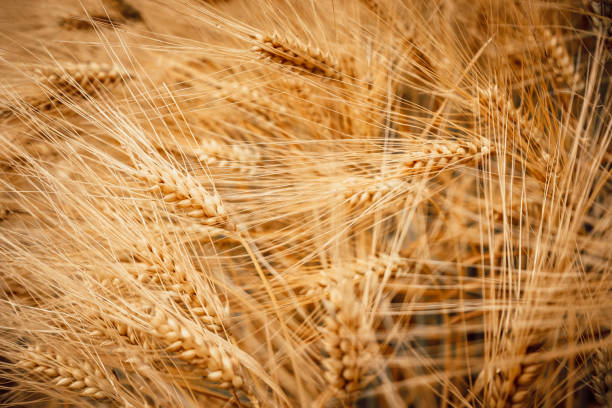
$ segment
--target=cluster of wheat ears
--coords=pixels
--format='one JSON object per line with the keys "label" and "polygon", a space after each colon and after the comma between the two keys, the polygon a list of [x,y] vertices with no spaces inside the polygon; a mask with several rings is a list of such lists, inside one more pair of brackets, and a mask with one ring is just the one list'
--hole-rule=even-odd
{"label": "cluster of wheat ears", "polygon": [[0,11],[0,406],[13,407],[493,407],[612,407],[612,57],[612,3],[607,0],[59,0],[1,0]]}

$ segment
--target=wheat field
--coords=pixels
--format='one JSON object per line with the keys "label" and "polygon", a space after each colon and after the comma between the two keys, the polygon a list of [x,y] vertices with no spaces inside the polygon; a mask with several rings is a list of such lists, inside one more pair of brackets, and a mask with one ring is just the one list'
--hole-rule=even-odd
{"label": "wheat field", "polygon": [[603,0],[0,0],[0,407],[396,407],[569,408],[612,407],[612,2]]}

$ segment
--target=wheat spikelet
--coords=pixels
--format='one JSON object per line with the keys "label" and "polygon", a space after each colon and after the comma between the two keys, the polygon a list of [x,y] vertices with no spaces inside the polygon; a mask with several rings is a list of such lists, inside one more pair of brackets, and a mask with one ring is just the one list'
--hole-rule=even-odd
{"label": "wheat spikelet", "polygon": [[338,80],[342,78],[341,72],[336,61],[328,54],[319,49],[303,43],[296,39],[290,39],[286,37],[281,37],[277,32],[270,35],[262,35],[260,34],[255,37],[259,44],[250,49],[256,53],[264,60],[273,63],[292,68],[296,68],[301,72],[308,72],[317,76]]}
{"label": "wheat spikelet", "polygon": [[253,112],[259,115],[266,121],[273,121],[278,114],[286,113],[286,108],[274,102],[271,95],[262,90],[254,89],[248,86],[233,82],[233,83],[212,83],[210,84],[218,90],[212,94],[213,98],[230,102],[244,109],[249,112]]}
{"label": "wheat spikelet", "polygon": [[593,354],[593,372],[591,378],[591,383],[594,389],[594,395],[598,403],[603,407],[612,407],[612,354],[609,349],[599,348]]}
{"label": "wheat spikelet", "polygon": [[[350,280],[353,284],[357,294],[360,293],[366,279],[367,272],[371,272],[378,283],[388,272],[389,276],[389,281],[393,282],[401,277],[403,273],[411,269],[410,264],[404,259],[396,255],[379,254],[368,259],[359,259],[355,264],[351,266],[352,275]],[[308,297],[326,297],[334,287],[340,284],[343,278],[342,273],[338,273],[335,269],[331,268],[328,270],[321,270],[313,285],[308,286],[303,293]]]}
{"label": "wheat spikelet", "polygon": [[22,359],[16,363],[16,367],[26,370],[35,376],[44,378],[55,386],[60,387],[67,392],[75,393],[81,396],[96,399],[112,398],[113,394],[112,389],[112,384],[105,375],[96,367],[86,361],[78,361],[50,352],[43,350],[41,346],[29,346],[25,351]]}
{"label": "wheat spikelet", "polygon": [[[543,181],[546,178],[547,168],[552,164],[556,170],[553,174],[560,169],[561,163],[556,162],[552,163],[551,154],[544,146],[546,139],[543,133],[533,122],[520,108],[516,108],[510,98],[502,92],[500,88],[495,85],[479,91],[479,98],[480,104],[487,106],[491,106],[499,112],[501,118],[509,118],[509,123],[504,122],[505,126],[510,126],[518,136],[512,139],[518,146],[516,150],[523,154],[532,155],[541,159],[541,161],[529,160],[528,165],[531,173]],[[501,126],[501,122],[494,125]]]}
{"label": "wheat spikelet", "polygon": [[516,126],[524,138],[528,135],[534,134],[536,139],[542,138],[542,133],[522,111],[520,108],[516,108],[509,96],[504,94],[498,86],[494,85],[479,91],[479,101],[486,106],[490,104],[494,106],[502,115],[502,117],[507,116],[511,118],[511,120],[516,121]]}

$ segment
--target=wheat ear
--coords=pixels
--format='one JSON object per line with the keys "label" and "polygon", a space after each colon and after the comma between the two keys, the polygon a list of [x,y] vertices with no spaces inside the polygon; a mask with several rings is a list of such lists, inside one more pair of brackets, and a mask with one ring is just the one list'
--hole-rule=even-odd
{"label": "wheat ear", "polygon": [[88,332],[88,335],[92,337],[99,337],[113,342],[117,335],[118,336],[123,339],[126,343],[140,347],[146,351],[156,349],[156,344],[147,336],[143,335],[142,331],[135,328],[130,325],[120,321],[113,321],[109,322],[105,320],[100,326]]}
{"label": "wheat ear", "polygon": [[594,395],[597,402],[603,407],[612,407],[612,351],[608,348],[599,348],[593,354],[593,374],[591,378],[591,382],[594,390]]}
{"label": "wheat ear", "polygon": [[285,37],[281,37],[277,32],[270,35],[258,35],[255,37],[259,44],[251,48],[257,54],[266,61],[299,70],[301,72],[307,72],[317,76],[324,77],[336,80],[340,80],[342,77],[338,64],[328,53],[322,51],[318,48],[305,44],[298,40]]}
{"label": "wheat ear", "polygon": [[220,388],[232,388],[236,390],[244,389],[244,378],[239,374],[240,368],[237,360],[229,355],[223,348],[199,335],[157,307],[151,321],[154,336],[171,344],[165,350],[176,353],[178,358],[204,370],[206,378],[211,382],[218,383]]}
{"label": "wheat ear", "polygon": [[531,172],[541,180],[546,180],[546,167],[550,162],[550,155],[542,145],[545,140],[544,134],[520,108],[515,108],[513,103],[509,96],[505,94],[495,85],[494,85],[479,91],[479,102],[480,106],[487,106],[491,105],[497,111],[494,117],[506,118],[510,118],[509,122],[518,136],[512,140],[519,145],[519,152],[527,152],[532,149],[540,160],[529,160]]}
{"label": "wheat ear", "polygon": [[400,161],[400,170],[402,174],[408,175],[435,172],[459,163],[477,162],[492,152],[492,148],[488,140],[478,145],[468,142],[461,144],[450,141],[445,142],[439,142],[426,146],[422,152],[409,154],[407,158]]}
{"label": "wheat ear", "polygon": [[351,291],[340,292],[340,290],[335,286],[330,288],[325,304],[328,313],[324,322],[323,348],[327,356],[323,361],[323,366],[325,370],[325,377],[339,397],[345,397],[367,385],[364,378],[372,369],[372,361],[379,350],[372,330],[366,320],[363,307]]}
{"label": "wheat ear", "polygon": [[48,99],[38,101],[33,101],[30,105],[42,110],[49,110],[56,104],[60,104],[64,102],[66,98],[75,97],[79,97],[86,98],[95,95],[95,93],[111,85],[122,81],[125,76],[116,66],[103,63],[88,62],[88,63],[67,64],[59,68],[36,69],[35,73],[38,77],[38,85],[49,93]]}
{"label": "wheat ear", "polygon": [[169,203],[175,204],[178,208],[182,208],[188,210],[187,216],[199,219],[203,223],[209,225],[221,224],[230,231],[234,231],[236,227],[229,219],[228,214],[219,196],[215,193],[210,193],[198,184],[188,175],[179,174],[176,170],[171,170],[167,171],[159,168],[155,170],[142,170],[135,173],[137,177],[151,185],[150,191],[160,190],[163,195],[163,200]]}
{"label": "wheat ear", "polygon": [[542,362],[524,362],[512,366],[507,370],[498,370],[495,374],[489,392],[490,392],[487,406],[493,408],[526,408],[531,406],[533,387],[532,387],[543,372],[546,364]]}
{"label": "wheat ear", "polygon": [[259,152],[254,149],[235,144],[229,145],[220,143],[214,140],[204,140],[196,150],[199,160],[211,166],[234,169],[241,173],[252,174],[256,171],[255,167],[260,157]]}
{"label": "wheat ear", "polygon": [[336,195],[338,199],[344,202],[351,207],[366,205],[378,202],[382,199],[391,195],[404,195],[410,185],[403,181],[396,179],[390,179],[386,180],[382,178],[374,179],[366,179],[351,177],[342,181],[336,188]]}
{"label": "wheat ear", "polygon": [[[353,273],[351,278],[356,288],[363,283],[366,277],[366,272],[370,269],[373,275],[377,277],[379,282],[388,269],[391,281],[401,276],[402,272],[409,268],[408,262],[396,255],[379,254],[381,255],[372,256],[368,259],[358,261],[351,269]],[[315,284],[308,287],[303,291],[308,297],[316,295],[325,294],[329,293],[332,287],[339,284],[338,274],[333,269],[326,271],[321,271],[320,276],[315,282]]]}
{"label": "wheat ear", "polygon": [[559,35],[555,34],[550,29],[543,29],[541,32],[545,43],[547,59],[553,70],[554,75],[553,80],[557,86],[568,86],[574,89],[582,89],[584,85],[580,74],[575,69],[573,61],[568,52],[562,40]]}
{"label": "wheat ear", "polygon": [[39,376],[52,383],[56,386],[70,392],[74,392],[81,396],[96,399],[112,398],[112,384],[97,367],[86,361],[77,361],[52,352],[45,351],[39,346],[29,346],[25,352],[22,360],[16,363],[17,367],[28,371],[34,375]]}
{"label": "wheat ear", "polygon": [[85,31],[94,30],[98,25],[105,25],[113,28],[122,26],[122,22],[111,18],[105,15],[97,15],[90,18],[69,17],[61,19],[59,23],[60,27],[67,30],[76,30]]}
{"label": "wheat ear", "polygon": [[609,0],[586,0],[590,5],[590,7],[596,16],[591,15],[591,20],[595,29],[601,32],[606,40],[608,50],[612,44],[612,5]]}
{"label": "wheat ear", "polygon": [[501,115],[502,118],[509,117],[516,120],[516,127],[524,137],[527,135],[534,133],[537,138],[542,138],[542,133],[538,128],[534,126],[532,121],[524,114],[520,108],[516,108],[509,96],[502,93],[498,86],[494,85],[484,89],[479,90],[479,102],[485,106],[493,105]]}
{"label": "wheat ear", "polygon": [[158,248],[147,242],[142,245],[136,256],[137,260],[142,260],[144,264],[142,268],[128,268],[140,282],[158,287],[175,300],[183,303],[187,312],[195,315],[205,328],[212,332],[218,332],[222,330],[223,322],[229,314],[228,305],[222,306],[221,300],[210,290],[206,300],[198,293],[198,289],[191,281],[185,270],[175,263],[173,256],[166,250]]}

